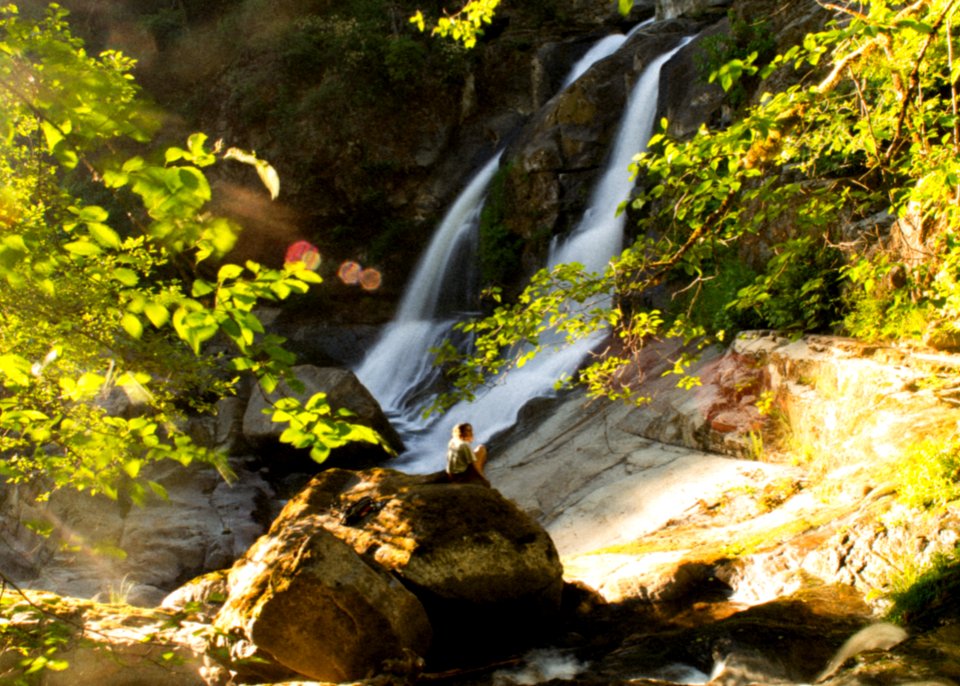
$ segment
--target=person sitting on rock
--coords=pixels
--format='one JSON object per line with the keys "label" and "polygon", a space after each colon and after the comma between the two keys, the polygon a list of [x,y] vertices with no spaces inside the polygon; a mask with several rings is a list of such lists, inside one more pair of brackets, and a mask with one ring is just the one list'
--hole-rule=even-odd
{"label": "person sitting on rock", "polygon": [[446,472],[449,480],[454,483],[476,483],[488,486],[490,485],[483,472],[484,466],[487,459],[487,451],[485,445],[478,445],[475,449],[470,446],[474,438],[472,425],[468,423],[460,423],[453,427],[451,442],[450,440],[447,453]]}

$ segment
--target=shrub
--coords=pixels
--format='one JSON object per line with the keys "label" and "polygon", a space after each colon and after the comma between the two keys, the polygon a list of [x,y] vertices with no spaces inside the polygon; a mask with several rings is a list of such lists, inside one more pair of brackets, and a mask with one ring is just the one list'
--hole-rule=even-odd
{"label": "shrub", "polygon": [[[758,66],[763,66],[773,57],[776,46],[775,37],[764,20],[750,21],[738,16],[732,9],[728,13],[730,28],[729,33],[709,36],[703,40],[696,64],[699,78],[704,82],[712,82],[717,74],[728,64],[737,60],[746,60],[755,55],[751,61]],[[756,85],[756,79],[740,79],[725,93],[725,99],[732,107],[737,108],[744,104],[749,95],[749,90]]]}
{"label": "shrub", "polygon": [[889,620],[899,624],[909,624],[921,629],[930,629],[950,620],[955,621],[958,615],[957,600],[960,589],[960,546],[951,551],[938,553],[934,555],[929,565],[923,568],[916,565],[909,565],[904,573],[893,579],[893,589],[887,596],[892,602],[892,606],[887,615]]}
{"label": "shrub", "polygon": [[937,511],[944,509],[947,504],[960,498],[960,438],[952,438],[948,440],[936,439],[927,439],[917,444],[908,452],[900,466],[899,473],[898,498],[908,506],[924,510]]}

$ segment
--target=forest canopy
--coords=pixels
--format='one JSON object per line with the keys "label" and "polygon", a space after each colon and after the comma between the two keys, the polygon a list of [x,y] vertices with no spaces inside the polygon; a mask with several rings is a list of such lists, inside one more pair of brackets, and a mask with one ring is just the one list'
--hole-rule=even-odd
{"label": "forest canopy", "polygon": [[[269,393],[282,381],[297,387],[290,368],[294,360],[279,337],[269,334],[255,314],[256,304],[305,292],[321,279],[300,260],[272,270],[254,262],[231,263],[228,256],[240,227],[207,209],[213,193],[206,169],[221,164],[252,163],[273,196],[280,183],[268,162],[193,133],[183,146],[163,147],[151,143],[160,126],[158,115],[132,78],[133,60],[114,50],[91,56],[69,29],[65,10],[52,4],[39,22],[22,19],[15,4],[0,7],[0,384],[0,475],[9,483],[29,483],[41,496],[62,487],[142,501],[150,489],[162,494],[162,487],[145,477],[147,464],[166,459],[214,464],[229,478],[225,457],[194,441],[185,429],[187,415],[211,411],[218,399],[235,393],[242,374],[251,376]],[[374,432],[332,412],[321,393],[304,404],[289,398],[272,415],[289,425],[281,438],[324,460],[330,449],[351,440],[380,441]]]}

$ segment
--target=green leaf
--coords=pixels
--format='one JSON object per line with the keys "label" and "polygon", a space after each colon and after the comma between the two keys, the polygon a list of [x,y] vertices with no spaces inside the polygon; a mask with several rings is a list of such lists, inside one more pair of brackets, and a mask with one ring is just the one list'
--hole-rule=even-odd
{"label": "green leaf", "polygon": [[202,279],[196,279],[192,285],[191,294],[194,297],[202,297],[214,292],[216,288],[213,284]]}
{"label": "green leaf", "polygon": [[105,248],[114,249],[120,248],[121,244],[121,240],[119,234],[106,224],[95,222],[89,222],[86,226],[94,240]]}
{"label": "green leaf", "polygon": [[105,377],[97,373],[89,372],[81,375],[74,384],[72,397],[76,400],[87,400],[91,399],[98,394],[106,381]]}
{"label": "green leaf", "polygon": [[104,222],[109,218],[109,214],[104,208],[93,205],[88,205],[81,208],[73,206],[69,208],[70,212],[74,214],[79,221],[86,223],[95,223]]}
{"label": "green leaf", "polygon": [[169,500],[169,496],[167,491],[165,487],[161,484],[157,482],[153,481],[148,481],[147,484],[148,486],[154,493],[156,495],[163,500]]}
{"label": "green leaf", "polygon": [[64,249],[73,254],[87,257],[99,255],[102,253],[101,248],[91,241],[84,239],[78,240],[64,244]]}
{"label": "green leaf", "polygon": [[121,320],[121,325],[128,334],[135,339],[140,339],[143,333],[143,326],[141,320],[134,314],[126,311]]}
{"label": "green leaf", "polygon": [[139,277],[136,272],[128,268],[118,267],[113,270],[112,275],[113,278],[125,286],[130,287],[135,287],[139,282]]}
{"label": "green leaf", "polygon": [[41,121],[41,129],[44,135],[47,145],[48,152],[53,153],[57,146],[64,140],[64,136],[60,129],[49,121],[45,119]]}
{"label": "green leaf", "polygon": [[156,301],[149,301],[144,306],[144,313],[150,321],[156,328],[160,328],[168,322],[170,317],[168,309],[162,304]]}
{"label": "green leaf", "polygon": [[123,470],[130,478],[137,479],[144,461],[136,459],[129,459],[123,463]]}
{"label": "green leaf", "polygon": [[24,358],[18,355],[10,353],[8,354],[0,355],[0,373],[9,381],[18,385],[25,385],[30,382],[32,375],[32,364]]}
{"label": "green leaf", "polygon": [[225,264],[219,269],[217,279],[218,283],[222,283],[226,281],[235,279],[242,275],[243,271],[243,267],[235,264]]}
{"label": "green leaf", "polygon": [[185,150],[178,147],[172,146],[165,151],[165,163],[169,165],[171,163],[188,157],[189,153]]}
{"label": "green leaf", "polygon": [[282,282],[275,282],[270,285],[270,290],[281,300],[286,299],[292,292],[289,284]]}

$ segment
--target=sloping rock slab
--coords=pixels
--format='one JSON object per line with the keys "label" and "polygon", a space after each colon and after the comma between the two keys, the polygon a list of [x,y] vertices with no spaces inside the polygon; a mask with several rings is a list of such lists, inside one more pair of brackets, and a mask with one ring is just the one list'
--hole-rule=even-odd
{"label": "sloping rock slab", "polygon": [[358,679],[386,670],[392,662],[416,661],[411,656],[424,654],[431,642],[431,628],[422,604],[389,573],[365,563],[352,549],[324,529],[319,517],[300,511],[290,512],[288,507],[267,533],[231,569],[228,579],[228,599],[215,619],[215,626],[264,650],[284,666],[313,679],[338,682]]}
{"label": "sloping rock slab", "polygon": [[371,563],[391,571],[419,596],[429,614],[435,636],[435,654],[467,654],[499,649],[540,636],[559,611],[563,586],[562,568],[555,546],[543,528],[495,490],[477,485],[450,485],[442,475],[413,476],[382,468],[360,471],[328,470],[314,478],[297,497],[288,503],[275,526],[305,517],[314,518]]}

